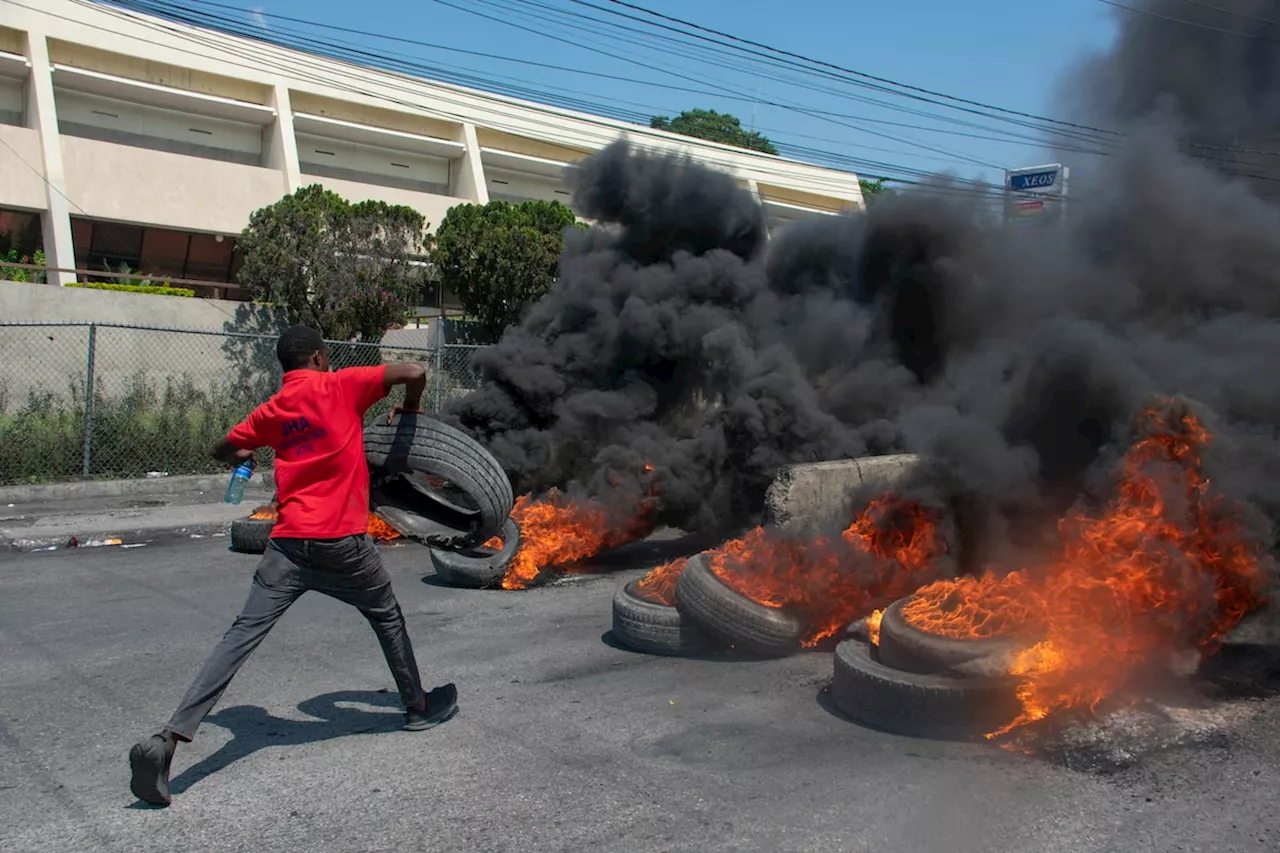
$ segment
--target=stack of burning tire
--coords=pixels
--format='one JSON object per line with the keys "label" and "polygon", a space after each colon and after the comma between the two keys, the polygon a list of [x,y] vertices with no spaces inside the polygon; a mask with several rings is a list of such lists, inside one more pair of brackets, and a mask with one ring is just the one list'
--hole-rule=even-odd
{"label": "stack of burning tire", "polygon": [[[1014,652],[1027,644],[1004,635],[958,639],[927,631],[910,621],[911,595],[851,625],[836,647],[831,693],[838,710],[859,723],[886,731],[935,738],[965,738],[992,732],[1010,723],[1021,711],[1016,679],[1006,673]],[[731,649],[754,657],[779,658],[798,652],[810,627],[797,613],[751,600],[723,583],[709,567],[706,554],[669,564],[619,590],[613,601],[613,638],[636,651],[660,655],[695,655],[715,649]]]}
{"label": "stack of burning tire", "polygon": [[[440,575],[456,585],[483,586],[501,578],[506,559],[519,547],[519,530],[509,516],[515,501],[509,479],[495,458],[482,445],[456,429],[422,414],[400,414],[389,420],[378,419],[364,429],[364,442],[371,475],[370,534],[382,539],[405,536],[429,545],[432,563]],[[249,553],[263,553],[276,519],[276,506],[274,501],[255,510],[249,517],[236,520],[231,527],[231,550]],[[487,547],[499,536],[502,540],[500,549]]]}
{"label": "stack of burning tire", "polygon": [[899,600],[865,622],[865,635],[846,639],[836,647],[830,695],[841,712],[860,723],[886,731],[915,736],[941,738],[967,738],[996,731],[1014,721],[1023,710],[1017,694],[1017,680],[1006,672],[1015,652],[1026,645],[1008,635],[956,638],[930,632],[912,621],[921,619],[911,606],[917,599],[913,596]]}
{"label": "stack of burning tire", "polygon": [[700,653],[719,647],[767,658],[787,656],[799,650],[806,625],[789,611],[760,604],[725,586],[711,570],[703,553],[669,564],[643,579],[631,582],[618,591],[613,602],[613,635],[620,643],[651,654],[687,655]]}

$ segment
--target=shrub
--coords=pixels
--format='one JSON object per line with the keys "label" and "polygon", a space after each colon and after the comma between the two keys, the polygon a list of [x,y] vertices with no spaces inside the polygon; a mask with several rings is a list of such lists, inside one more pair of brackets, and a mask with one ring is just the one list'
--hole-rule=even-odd
{"label": "shrub", "polygon": [[30,255],[20,254],[16,248],[11,248],[0,257],[0,279],[19,282],[45,283],[46,275],[45,271],[6,266],[5,262],[12,264],[24,264],[36,266],[46,266],[46,257],[43,250],[37,250]]}
{"label": "shrub", "polygon": [[97,282],[78,282],[67,284],[68,287],[157,295],[181,297],[194,297],[193,289],[168,286],[139,286],[124,284]]}
{"label": "shrub", "polygon": [[[201,388],[185,378],[155,381],[138,372],[110,395],[99,388],[93,400],[90,479],[127,479],[144,477],[153,470],[179,475],[223,473],[230,469],[208,456],[212,445],[264,400],[245,385],[224,382]],[[63,396],[43,390],[29,392],[24,403],[15,405],[4,382],[0,382],[0,485],[74,480],[83,478],[85,399],[83,380],[75,380]],[[384,418],[391,407],[402,400],[402,388],[373,406],[366,419]],[[269,468],[273,460],[269,451],[259,453],[260,469]],[[430,406],[435,396],[429,387],[423,404]]]}
{"label": "shrub", "polygon": [[[90,477],[96,479],[141,478],[151,471],[163,471],[173,475],[219,473],[226,468],[209,457],[211,445],[259,403],[229,385],[200,390],[187,380],[167,381],[161,387],[138,374],[128,382],[121,393],[109,396],[100,392],[94,395]],[[66,397],[46,392],[31,392],[20,409],[8,405],[7,396],[0,388],[0,483],[9,484],[75,479],[82,477],[85,408],[83,383],[72,384]]]}

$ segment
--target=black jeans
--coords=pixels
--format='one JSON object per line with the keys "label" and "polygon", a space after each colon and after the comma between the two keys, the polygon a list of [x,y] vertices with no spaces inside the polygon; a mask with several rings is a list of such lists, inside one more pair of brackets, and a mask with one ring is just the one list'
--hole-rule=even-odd
{"label": "black jeans", "polygon": [[376,546],[367,534],[330,540],[302,539],[272,539],[256,572],[246,605],[207,660],[165,729],[184,741],[190,741],[243,663],[297,598],[311,589],[357,607],[374,628],[405,707],[415,705],[424,697],[420,677],[402,613]]}

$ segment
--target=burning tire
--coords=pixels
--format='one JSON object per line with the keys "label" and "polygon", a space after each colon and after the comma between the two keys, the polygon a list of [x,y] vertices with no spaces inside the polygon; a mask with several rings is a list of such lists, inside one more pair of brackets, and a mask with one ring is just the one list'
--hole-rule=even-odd
{"label": "burning tire", "polygon": [[957,677],[945,675],[905,672],[890,668],[878,660],[873,646],[858,640],[847,640],[837,645],[831,689],[832,698],[839,709],[857,722],[885,731],[911,736],[944,739],[964,739],[994,731],[1014,720],[1022,710],[1016,694],[1017,680],[1008,676]]}
{"label": "burning tire", "polygon": [[232,521],[230,529],[230,547],[232,551],[249,554],[263,554],[266,550],[270,536],[276,522],[275,518],[255,518],[251,516]]}
{"label": "burning tire", "polygon": [[612,632],[618,642],[638,651],[658,655],[672,655],[695,654],[709,649],[707,640],[692,622],[674,606],[661,603],[641,596],[637,580],[627,584],[618,591],[613,600],[612,611]]}
{"label": "burning tire", "polygon": [[903,616],[902,609],[912,599],[904,597],[885,609],[879,628],[878,659],[888,667],[905,672],[928,674],[953,672],[959,667],[985,659],[1000,660],[1016,650],[1018,645],[1013,639],[1006,637],[974,638],[955,638],[929,633],[914,626]]}
{"label": "burning tire", "polygon": [[676,589],[677,609],[705,634],[735,648],[763,657],[781,657],[792,654],[799,649],[805,626],[802,620],[790,612],[757,603],[724,585],[714,574],[706,562],[705,556],[700,554],[690,558],[680,576]]}
{"label": "burning tire", "polygon": [[438,547],[459,548],[482,542],[499,533],[512,510],[514,498],[509,478],[494,457],[483,446],[460,431],[431,418],[415,414],[400,414],[390,424],[379,419],[365,429],[364,440],[368,462],[375,471],[372,495],[375,510],[400,530]]}
{"label": "burning tire", "polygon": [[513,519],[508,518],[501,529],[502,546],[497,551],[483,546],[455,552],[431,548],[429,552],[431,561],[436,574],[441,580],[453,586],[480,589],[498,585],[502,580],[509,562],[519,549],[521,542],[520,529]]}

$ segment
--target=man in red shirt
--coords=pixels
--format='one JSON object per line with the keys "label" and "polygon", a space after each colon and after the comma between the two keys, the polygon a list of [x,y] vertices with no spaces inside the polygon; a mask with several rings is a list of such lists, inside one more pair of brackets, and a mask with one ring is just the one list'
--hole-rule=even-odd
{"label": "man in red shirt", "polygon": [[296,325],[281,334],[276,351],[284,372],[283,388],[214,446],[213,457],[233,465],[251,458],[258,447],[274,449],[279,517],[243,609],[204,665],[163,731],[137,743],[130,751],[131,789],[140,800],[157,805],[170,804],[169,772],[177,741],[189,742],[240,667],[290,605],[307,590],[318,591],[359,608],[376,633],[406,709],[404,728],[413,732],[428,729],[452,717],[457,709],[457,688],[451,683],[424,694],[404,619],[376,546],[367,534],[370,478],[362,437],[365,411],[397,385],[405,385],[405,403],[395,411],[419,412],[427,375],[421,364],[405,363],[331,371],[326,347],[319,331]]}

